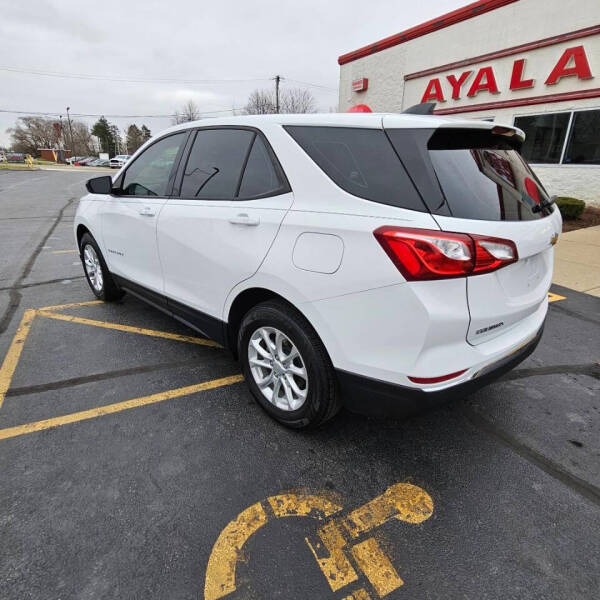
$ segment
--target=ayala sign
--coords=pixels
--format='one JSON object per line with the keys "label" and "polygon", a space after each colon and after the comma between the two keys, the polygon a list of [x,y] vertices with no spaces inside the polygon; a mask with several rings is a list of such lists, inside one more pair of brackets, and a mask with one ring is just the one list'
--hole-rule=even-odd
{"label": "ayala sign", "polygon": [[[446,77],[452,100],[460,100],[465,92],[467,97],[472,98],[483,92],[494,94],[500,93],[493,66],[486,66],[479,69],[473,78],[474,70],[468,70],[458,75],[451,74]],[[543,84],[547,86],[555,85],[562,79],[568,77],[576,77],[582,80],[587,80],[593,77],[583,44],[565,50]],[[510,91],[532,88],[535,86],[535,79],[529,78],[526,73],[526,58],[520,58],[513,62],[509,86]],[[430,80],[421,101],[422,103],[434,101],[439,102],[445,102],[446,98],[442,84],[442,78],[438,77]]]}

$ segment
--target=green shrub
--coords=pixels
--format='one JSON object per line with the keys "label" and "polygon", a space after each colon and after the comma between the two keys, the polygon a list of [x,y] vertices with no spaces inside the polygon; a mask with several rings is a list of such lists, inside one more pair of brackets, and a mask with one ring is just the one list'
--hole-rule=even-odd
{"label": "green shrub", "polygon": [[585,208],[585,202],[576,198],[566,197],[557,197],[556,203],[564,220],[571,220],[578,219],[582,214]]}

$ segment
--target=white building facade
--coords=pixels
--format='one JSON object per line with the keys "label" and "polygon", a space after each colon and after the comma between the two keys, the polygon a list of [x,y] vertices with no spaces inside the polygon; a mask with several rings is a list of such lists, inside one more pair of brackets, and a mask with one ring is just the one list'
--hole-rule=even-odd
{"label": "white building facade", "polygon": [[491,120],[520,127],[528,135],[522,151],[551,194],[572,196],[600,206],[600,0],[480,0],[433,20],[339,57],[340,71],[339,107],[342,112],[362,103],[375,112],[399,112],[420,102],[436,102],[436,114]]}

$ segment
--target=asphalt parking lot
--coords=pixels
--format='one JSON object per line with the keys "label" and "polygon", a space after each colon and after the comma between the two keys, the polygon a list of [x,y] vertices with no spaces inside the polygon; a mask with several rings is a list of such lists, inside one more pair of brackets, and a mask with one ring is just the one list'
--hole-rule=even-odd
{"label": "asphalt parking lot", "polygon": [[86,285],[72,238],[72,220],[86,174],[55,171],[0,172],[0,364],[0,527],[0,598],[308,599],[525,598],[588,599],[600,596],[600,299],[556,287],[543,339],[536,352],[514,371],[470,397],[407,421],[369,419],[345,412],[322,430],[300,433],[287,430],[270,420],[252,400],[230,355],[154,309],[126,296],[119,304],[97,303]]}

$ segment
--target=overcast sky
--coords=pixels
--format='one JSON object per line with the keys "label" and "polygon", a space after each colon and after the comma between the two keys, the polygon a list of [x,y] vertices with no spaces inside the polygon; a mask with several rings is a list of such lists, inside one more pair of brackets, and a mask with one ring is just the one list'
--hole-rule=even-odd
{"label": "overcast sky", "polygon": [[[310,87],[321,111],[337,106],[338,56],[468,3],[464,0],[431,0],[427,2],[392,0],[331,0],[295,2],[264,0],[245,1],[219,0],[215,2],[192,0],[100,0],[95,2],[64,0],[34,0],[30,1],[0,0],[1,13],[0,24],[0,110],[64,113],[66,105],[73,113],[119,115],[168,115],[191,98],[204,111],[228,110],[244,105],[248,95],[254,88],[273,86],[269,79],[278,73],[287,79],[281,85],[303,88],[296,80],[325,87]],[[169,118],[108,118],[122,129],[130,123],[147,124],[155,134],[170,124]],[[167,79],[176,81],[133,83],[71,77],[63,78],[9,71],[5,69],[30,70],[102,78],[149,80]],[[0,145],[10,145],[6,129],[13,126],[18,115],[0,112]],[[196,80],[259,80],[200,83]],[[90,117],[83,119],[91,125],[97,119]]]}

